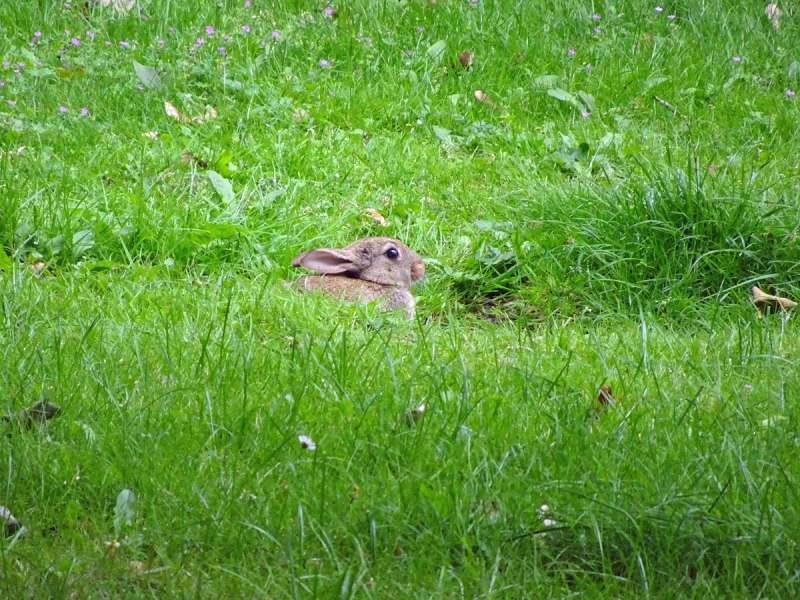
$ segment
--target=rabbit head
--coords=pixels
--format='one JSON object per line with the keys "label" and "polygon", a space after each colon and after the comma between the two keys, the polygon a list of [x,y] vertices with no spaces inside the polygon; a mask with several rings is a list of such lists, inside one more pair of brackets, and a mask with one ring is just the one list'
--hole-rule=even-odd
{"label": "rabbit head", "polygon": [[293,287],[301,291],[312,290],[330,296],[353,302],[370,302],[381,298],[383,310],[389,311],[404,308],[407,320],[414,316],[415,299],[407,289],[424,277],[425,266],[419,256],[398,240],[385,237],[362,238],[342,249],[321,248],[302,253],[293,259],[292,266],[308,268],[322,275],[307,275],[294,282]]}
{"label": "rabbit head", "polygon": [[407,289],[424,277],[425,267],[420,257],[400,241],[386,237],[371,237],[358,240],[341,249],[321,248],[304,252],[293,259],[291,264],[295,267],[303,267],[325,275],[337,275],[371,282],[384,286]]}

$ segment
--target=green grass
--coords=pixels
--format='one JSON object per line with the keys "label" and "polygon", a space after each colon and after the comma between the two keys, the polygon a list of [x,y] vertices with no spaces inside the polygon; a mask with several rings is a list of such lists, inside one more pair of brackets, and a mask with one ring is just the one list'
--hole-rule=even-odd
{"label": "green grass", "polygon": [[[144,19],[102,8],[39,2],[0,16],[0,82],[0,399],[1,411],[16,412],[45,395],[63,408],[61,417],[22,434],[9,423],[2,439],[0,500],[27,530],[0,543],[0,594],[7,598],[136,597],[796,597],[800,591],[800,501],[797,444],[800,345],[794,319],[756,317],[748,292],[753,285],[793,298],[800,296],[798,148],[800,107],[788,91],[800,89],[800,33],[787,5],[777,34],[756,4],[673,2],[659,13],[646,3],[350,2],[326,16],[323,3],[180,3],[142,2]],[[311,247],[339,246],[368,235],[398,236],[427,260],[414,321],[287,290],[291,257]],[[587,419],[602,384],[611,385],[619,402],[597,419]],[[159,69],[160,86],[143,88],[132,62]],[[165,114],[165,100],[192,118],[218,111],[204,123],[183,123]],[[123,489],[136,494],[129,511],[114,508]],[[208,169],[230,182],[232,194],[214,188]],[[473,68],[463,69],[455,57],[466,48],[475,56]],[[380,228],[365,212],[377,209],[390,224]],[[426,411],[409,427],[406,414],[423,404]],[[317,449],[303,450],[297,436],[311,436]],[[496,107],[475,100],[476,89],[488,95]],[[185,150],[208,165],[181,161]]]}

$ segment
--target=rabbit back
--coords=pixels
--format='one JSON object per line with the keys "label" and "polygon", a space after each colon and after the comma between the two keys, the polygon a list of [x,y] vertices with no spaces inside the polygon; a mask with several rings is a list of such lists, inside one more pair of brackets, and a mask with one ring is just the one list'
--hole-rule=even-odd
{"label": "rabbit back", "polygon": [[406,319],[411,318],[414,314],[415,300],[412,294],[404,288],[389,286],[345,276],[331,275],[306,275],[297,280],[294,285],[299,291],[313,291],[334,298],[350,302],[370,302],[382,299],[381,307],[385,312],[404,308]]}

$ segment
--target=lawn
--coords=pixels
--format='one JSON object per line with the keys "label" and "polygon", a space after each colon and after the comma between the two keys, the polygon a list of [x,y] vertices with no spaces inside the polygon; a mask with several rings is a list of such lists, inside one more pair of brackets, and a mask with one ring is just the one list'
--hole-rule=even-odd
{"label": "lawn", "polygon": [[[0,409],[0,500],[19,525],[0,545],[0,596],[10,598],[434,598],[445,597],[794,598],[800,596],[799,337],[791,308],[764,315],[754,307],[751,288],[800,300],[800,98],[800,10],[795,3],[716,2],[417,0],[310,2],[36,2],[0,12]],[[415,318],[296,291],[286,284],[307,271],[290,267],[293,256],[315,247],[339,248],[368,235],[398,238],[424,258],[427,276],[412,289],[417,301]],[[22,411],[45,397],[62,410],[45,423],[29,423]],[[615,402],[599,403],[599,387],[611,387]]]}

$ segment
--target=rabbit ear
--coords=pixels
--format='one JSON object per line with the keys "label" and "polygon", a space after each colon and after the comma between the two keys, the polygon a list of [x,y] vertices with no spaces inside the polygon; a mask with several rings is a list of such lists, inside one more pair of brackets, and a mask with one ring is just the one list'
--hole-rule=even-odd
{"label": "rabbit ear", "polygon": [[350,253],[344,250],[322,248],[304,252],[293,259],[291,264],[295,267],[301,266],[319,273],[326,274],[331,274],[354,273],[359,271],[355,264],[355,257]]}

